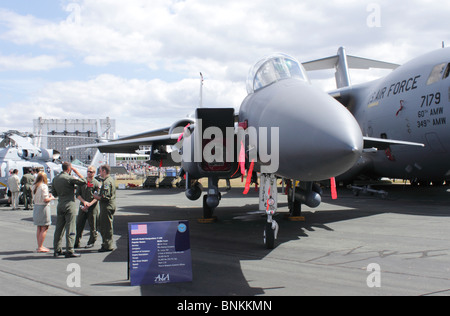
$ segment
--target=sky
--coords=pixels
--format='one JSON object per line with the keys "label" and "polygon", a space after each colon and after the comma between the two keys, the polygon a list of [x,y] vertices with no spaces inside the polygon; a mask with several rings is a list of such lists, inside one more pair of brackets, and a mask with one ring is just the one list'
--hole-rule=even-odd
{"label": "sky", "polygon": [[[1,0],[0,6],[0,132],[13,129],[25,132],[33,132],[33,120],[42,117],[48,119],[97,119],[109,117],[116,120],[116,133],[123,136],[165,127],[193,112],[200,100],[200,71],[204,76],[202,101],[205,107],[233,107],[237,110],[247,94],[245,85],[249,69],[260,59],[275,52],[284,52],[304,62],[334,55],[340,46],[344,46],[348,54],[402,64],[413,58],[442,47],[442,42],[450,44],[450,2],[425,0],[400,1],[394,0],[325,0],[304,1],[292,0],[126,0]],[[314,84],[326,91],[335,88],[334,71],[321,71],[309,74]],[[372,80],[387,74],[385,70],[359,70],[350,72],[353,84]]]}

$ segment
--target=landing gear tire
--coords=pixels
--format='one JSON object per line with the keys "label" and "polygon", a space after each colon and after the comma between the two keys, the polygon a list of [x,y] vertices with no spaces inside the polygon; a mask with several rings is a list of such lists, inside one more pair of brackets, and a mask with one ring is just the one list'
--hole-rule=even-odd
{"label": "landing gear tire", "polygon": [[206,219],[211,219],[213,216],[213,212],[214,210],[208,206],[207,201],[208,196],[206,195],[204,195],[203,198],[203,218]]}
{"label": "landing gear tire", "polygon": [[278,229],[278,224],[274,221],[271,223],[267,222],[265,227],[264,234],[264,243],[267,249],[274,249],[275,247],[275,242]]}
{"label": "landing gear tire", "polygon": [[296,199],[293,202],[292,194],[293,196],[293,191],[291,188],[288,195],[288,202],[289,216],[294,217],[301,216],[302,211],[301,210],[301,202]]}
{"label": "landing gear tire", "polygon": [[290,213],[289,211],[291,217],[301,216],[301,204],[300,202],[296,200],[297,201],[292,202],[292,208],[289,208]]}

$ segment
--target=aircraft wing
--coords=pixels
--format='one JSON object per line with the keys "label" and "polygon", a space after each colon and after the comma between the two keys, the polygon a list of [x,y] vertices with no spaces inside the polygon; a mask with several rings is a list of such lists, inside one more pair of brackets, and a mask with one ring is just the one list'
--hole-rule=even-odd
{"label": "aircraft wing", "polygon": [[157,130],[154,130],[141,133],[128,136],[124,137],[121,137],[120,140],[128,140],[142,138],[152,137],[161,136],[165,136],[169,134],[170,129],[169,127],[165,127]]}
{"label": "aircraft wing", "polygon": [[103,143],[99,143],[77,146],[72,147],[68,147],[67,149],[90,148],[97,148],[103,153],[114,153],[133,154],[143,146],[150,146],[154,144],[163,145],[175,145],[182,134],[176,134],[157,136],[136,138],[128,139],[130,138],[116,140]]}
{"label": "aircraft wing", "polygon": [[375,148],[379,150],[384,150],[388,148],[389,146],[394,145],[403,145],[410,146],[425,147],[425,145],[421,143],[409,142],[397,140],[387,139],[368,137],[363,137],[364,143],[364,147],[365,149],[370,148]]}

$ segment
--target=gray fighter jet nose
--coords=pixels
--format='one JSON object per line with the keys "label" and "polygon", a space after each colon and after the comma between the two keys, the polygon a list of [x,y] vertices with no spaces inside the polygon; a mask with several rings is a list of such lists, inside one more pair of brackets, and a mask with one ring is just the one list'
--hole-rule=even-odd
{"label": "gray fighter jet nose", "polygon": [[[288,178],[306,181],[318,181],[335,177],[349,170],[356,162],[363,150],[363,139],[359,125],[349,111],[343,106],[325,93],[304,82],[296,80],[285,80],[276,83],[248,97],[241,108],[240,116],[249,118],[249,126],[279,128],[279,135],[278,144],[270,143],[269,147],[272,151],[278,149],[279,166],[276,174]],[[259,108],[259,112],[253,110]],[[252,106],[247,107],[251,102]]]}

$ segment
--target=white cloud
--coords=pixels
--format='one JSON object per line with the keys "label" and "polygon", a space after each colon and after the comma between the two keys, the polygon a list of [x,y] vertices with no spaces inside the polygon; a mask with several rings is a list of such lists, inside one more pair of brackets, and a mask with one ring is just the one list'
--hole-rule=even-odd
{"label": "white cloud", "polygon": [[188,63],[193,59],[214,59],[222,63],[237,62],[251,62],[260,57],[276,51],[284,50],[301,58],[304,51],[320,45],[332,39],[335,43],[337,33],[341,39],[347,37],[356,21],[364,27],[366,14],[365,6],[352,3],[336,3],[324,2],[306,3],[295,0],[285,0],[281,3],[270,1],[203,1],[199,0],[177,1],[161,1],[133,0],[125,4],[121,1],[91,0],[80,1],[80,21],[76,23],[63,20],[59,22],[42,20],[31,16],[23,16],[4,10],[0,11],[0,20],[9,25],[9,29],[2,37],[20,44],[28,44],[75,51],[83,56],[85,62],[91,65],[106,65],[113,62],[131,62],[147,64],[152,66],[161,61],[175,61],[182,60]]}
{"label": "white cloud", "polygon": [[[173,83],[168,83],[157,79],[149,81],[133,79],[129,80],[111,75],[101,75],[91,80],[85,81],[56,82],[48,84],[28,100],[14,103],[7,107],[4,115],[0,116],[0,125],[10,129],[14,129],[14,124],[19,123],[23,124],[26,119],[30,122],[37,117],[57,119],[70,118],[78,119],[89,118],[101,118],[108,117],[116,119],[118,132],[123,135],[168,126],[176,119],[180,119],[193,112],[199,103],[200,80],[188,79]],[[203,88],[203,101],[205,105],[215,107],[238,107],[245,94],[244,86],[230,82],[218,81],[208,81]]]}
{"label": "white cloud", "polygon": [[73,64],[68,61],[64,61],[60,58],[55,56],[43,55],[35,57],[25,56],[6,56],[0,55],[0,71],[45,71],[58,68],[64,68],[69,67]]}
{"label": "white cloud", "polygon": [[[37,16],[16,13],[13,8],[0,10],[0,40],[20,49],[20,53],[3,50],[0,56],[0,70],[49,70],[72,66],[73,78],[64,80],[46,77],[47,85],[23,99],[2,106],[7,114],[0,118],[0,128],[8,127],[16,129],[31,126],[32,120],[40,116],[51,118],[111,117],[118,121],[117,127],[122,134],[133,131],[148,130],[167,124],[176,116],[183,116],[193,110],[198,103],[200,70],[205,76],[204,105],[238,107],[245,95],[245,80],[251,64],[265,55],[279,51],[285,52],[305,61],[330,56],[342,45],[346,47],[348,54],[400,63],[440,46],[441,41],[450,42],[448,35],[450,4],[421,0],[407,2],[380,0],[301,1],[295,0],[272,1],[266,0],[247,1],[237,0],[128,0],[64,0],[60,19],[44,19]],[[374,2],[380,6],[381,28],[372,28],[367,25],[367,5]],[[380,74],[351,73],[354,83],[371,79]],[[320,80],[318,84],[328,89],[332,87],[334,79]],[[13,111],[17,108],[24,115],[20,116]],[[79,9],[69,8],[69,5],[79,5]],[[114,69],[120,63],[121,71]],[[133,79],[136,74],[140,74],[139,79]],[[31,53],[23,53],[28,48]],[[80,69],[87,70],[85,75]]]}
{"label": "white cloud", "polygon": [[[229,0],[225,2],[216,0],[211,1],[193,0],[180,1],[170,0],[135,0],[127,1],[85,0],[76,2],[80,5],[79,20],[70,22],[71,13],[67,13],[67,18],[60,21],[43,20],[29,15],[20,15],[8,10],[0,10],[0,20],[9,27],[2,37],[18,44],[37,45],[80,55],[86,64],[103,66],[116,62],[127,62],[145,64],[154,70],[161,63],[179,64],[180,59],[186,64],[195,59],[211,59],[224,64],[234,62],[247,64],[264,55],[277,51],[285,51],[303,60],[333,51],[342,45],[352,48],[367,50],[375,46],[390,43],[393,47],[416,46],[424,45],[417,42],[414,34],[423,35],[422,41],[439,43],[446,38],[448,5],[436,6],[427,1],[416,1],[405,3],[381,0],[376,2],[380,9],[381,28],[370,28],[367,24],[367,19],[371,12],[367,12],[369,1],[326,1],[302,2],[295,0],[286,0],[282,2]],[[386,57],[396,56],[392,51],[382,50]],[[377,55],[377,49],[371,50]],[[432,15],[436,18],[425,18]]]}

